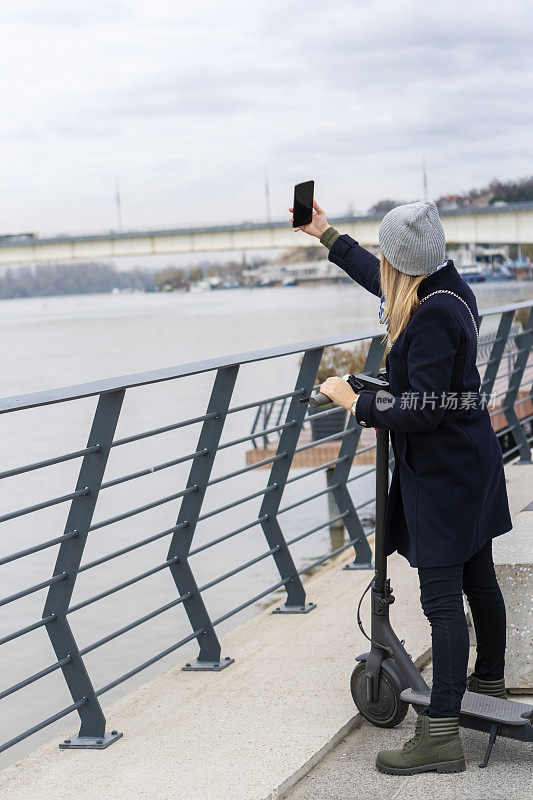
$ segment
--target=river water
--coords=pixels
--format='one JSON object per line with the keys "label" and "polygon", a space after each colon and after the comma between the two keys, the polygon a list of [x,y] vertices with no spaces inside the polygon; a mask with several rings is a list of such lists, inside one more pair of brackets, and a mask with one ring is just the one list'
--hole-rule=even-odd
{"label": "river water", "polygon": [[[0,302],[0,351],[2,355],[2,396],[7,396],[165,367],[208,358],[376,327],[378,300],[353,283],[310,287],[247,289],[201,293],[106,295],[21,299]],[[89,399],[0,416],[2,445],[0,471],[84,447],[96,401]],[[127,391],[116,436],[121,437],[203,414],[213,378],[205,375]],[[90,654],[84,659],[96,689],[150,658],[191,631],[183,608],[177,606]],[[68,616],[81,648],[176,598],[176,588],[165,570]],[[1,701],[0,739],[1,743],[71,703],[59,671]],[[95,515],[96,522],[176,492],[186,485],[189,463],[157,472],[101,492]],[[199,427],[195,425],[112,450],[106,475],[107,479],[159,464],[195,450]],[[173,526],[179,509],[179,499],[91,533],[84,557],[84,563]],[[2,481],[0,515],[73,490],[79,461],[73,461]],[[84,599],[164,562],[169,542],[167,537],[79,575],[73,602]],[[294,389],[298,355],[241,367],[231,405],[237,405]],[[0,691],[56,661],[43,628],[0,647]],[[191,565],[199,585],[266,551],[267,547],[259,526],[191,558]],[[219,616],[280,579],[270,557],[204,593],[204,600],[213,618]],[[0,557],[63,533],[68,505],[63,504],[2,524]],[[52,576],[56,552],[54,547],[2,567],[1,596],[7,596]],[[196,547],[255,519],[262,497],[200,522],[194,537]],[[269,472],[256,470],[209,488],[203,510],[209,511],[264,487]],[[0,608],[0,637],[41,618],[45,590]],[[295,536],[328,518],[327,500],[322,496],[282,516],[285,537]],[[474,286],[480,308],[533,297],[533,283],[490,283]],[[105,705],[169,666],[197,654],[194,642],[103,696]],[[298,567],[311,562],[332,549],[327,527],[291,548]],[[245,444],[220,451],[213,472],[214,478],[245,466]],[[290,485],[285,492],[283,505],[322,490],[326,484],[323,472]],[[2,766],[69,725],[63,720],[0,756]],[[254,410],[228,416],[222,442],[249,434]],[[371,476],[349,484],[355,501],[362,502],[372,493]],[[253,606],[217,628],[219,635],[255,612],[262,604]]]}

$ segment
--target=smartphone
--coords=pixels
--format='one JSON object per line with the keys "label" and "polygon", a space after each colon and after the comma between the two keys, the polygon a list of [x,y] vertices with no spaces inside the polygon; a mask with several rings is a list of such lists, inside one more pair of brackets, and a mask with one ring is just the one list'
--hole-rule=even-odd
{"label": "smartphone", "polygon": [[314,191],[314,181],[311,180],[295,185],[294,190],[293,213],[293,227],[300,227],[311,223],[312,219]]}

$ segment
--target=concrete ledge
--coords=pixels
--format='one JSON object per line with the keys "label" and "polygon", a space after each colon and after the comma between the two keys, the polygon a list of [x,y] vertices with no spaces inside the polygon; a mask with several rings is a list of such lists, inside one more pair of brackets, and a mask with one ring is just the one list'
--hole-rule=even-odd
{"label": "concrete ledge", "polygon": [[[526,692],[533,692],[533,507],[530,503],[530,510],[524,510],[514,517],[512,531],[494,540],[493,549],[496,572],[506,605],[507,619],[506,685],[511,691]],[[532,482],[531,490],[533,494],[533,467],[521,468],[528,471]]]}
{"label": "concrete ledge", "polygon": [[[356,627],[356,605],[372,574],[368,571],[344,571],[341,564],[353,555],[345,555],[308,581],[308,598],[319,606],[307,615],[272,615],[268,608],[224,637],[223,652],[236,658],[235,664],[218,673],[183,673],[178,665],[106,709],[109,725],[125,733],[123,738],[104,751],[59,751],[57,739],[0,773],[0,795],[15,800],[80,800],[100,800],[105,797],[151,800],[221,800],[262,800],[281,797],[359,722],[348,686],[356,655],[367,650],[368,643]],[[399,634],[406,639],[413,658],[429,657],[429,628],[418,603],[416,575],[403,558],[390,558],[390,574],[398,599],[390,611]]]}
{"label": "concrete ledge", "polygon": [[[533,500],[533,464],[526,464],[508,463],[504,469],[507,482],[507,487],[510,511],[513,519]],[[500,538],[502,542],[505,536]]]}

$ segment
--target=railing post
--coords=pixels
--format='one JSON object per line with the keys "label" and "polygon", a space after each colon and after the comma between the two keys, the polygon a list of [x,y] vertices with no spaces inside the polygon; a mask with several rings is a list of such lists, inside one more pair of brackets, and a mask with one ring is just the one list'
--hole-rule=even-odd
{"label": "railing post", "polygon": [[105,718],[66,616],[74,588],[84,549],[123,401],[125,389],[100,395],[87,444],[87,448],[99,445],[99,451],[86,454],[83,458],[76,486],[76,491],[88,488],[87,494],[72,499],[64,533],[77,532],[77,536],[68,539],[60,545],[53,575],[65,573],[67,579],[50,585],[42,617],[53,615],[54,619],[45,626],[58,660],[70,659],[61,669],[74,703],[85,697],[86,702],[78,710],[81,720],[79,735],[60,744],[61,749],[76,748],[103,749],[123,735],[115,731],[105,733]]}
{"label": "railing post", "polygon": [[[354,416],[350,414],[347,429],[356,429],[353,435],[344,437],[339,453],[339,458],[344,459],[336,464],[331,479],[333,484],[339,487],[333,490],[333,496],[339,508],[345,509],[350,512],[344,519],[345,526],[355,551],[355,558],[353,562],[347,564],[342,568],[347,570],[372,569],[372,553],[363,528],[347,487],[346,481],[349,475],[360,439],[362,429],[358,424]],[[365,363],[364,373],[377,374],[381,363],[386,346],[380,335],[372,339]]]}
{"label": "railing post", "polygon": [[516,357],[512,371],[509,379],[508,390],[504,398],[503,409],[512,434],[520,453],[520,458],[514,463],[519,464],[531,464],[531,449],[526,435],[514,407],[531,350],[533,342],[533,305],[525,327],[525,332],[517,336],[515,340],[519,351]]}
{"label": "railing post", "polygon": [[197,490],[183,497],[176,524],[182,526],[173,534],[168,553],[167,559],[178,559],[169,568],[180,596],[189,595],[183,604],[193,630],[203,630],[197,638],[200,650],[197,659],[182,668],[184,670],[200,670],[219,671],[235,661],[227,657],[221,660],[221,650],[219,641],[188,561],[188,557],[216,454],[239,369],[238,365],[218,369],[213,386],[206,413],[211,414],[216,411],[216,416],[203,421],[196,450],[205,450],[205,455],[194,459],[190,470],[187,487],[196,486]]}
{"label": "railing post", "polygon": [[514,311],[512,310],[501,315],[495,339],[492,346],[488,362],[483,377],[480,389],[480,394],[482,397],[492,393],[494,385],[501,362],[512,326],[514,315]]}
{"label": "railing post", "polygon": [[291,398],[285,421],[294,424],[282,430],[276,454],[286,453],[285,457],[272,463],[267,486],[276,486],[275,490],[268,492],[264,497],[259,514],[260,517],[268,516],[262,523],[262,528],[270,548],[279,548],[272,554],[282,579],[291,578],[286,585],[287,594],[286,603],[272,613],[306,613],[317,606],[313,603],[306,603],[304,587],[277,518],[278,511],[295,450],[307,411],[307,403],[300,403],[301,398],[309,396],[312,392],[314,382],[323,352],[323,348],[305,351],[295,387],[296,394]]}

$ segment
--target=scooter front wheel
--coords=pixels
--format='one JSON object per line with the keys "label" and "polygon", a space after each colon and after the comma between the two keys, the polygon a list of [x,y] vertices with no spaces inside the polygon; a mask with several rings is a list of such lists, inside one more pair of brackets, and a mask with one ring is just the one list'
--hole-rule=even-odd
{"label": "scooter front wheel", "polygon": [[367,698],[366,662],[360,662],[352,672],[350,684],[352,696],[355,704],[363,717],[376,726],[387,728],[395,727],[401,723],[407,714],[409,704],[401,700],[400,694],[401,690],[392,674],[387,669],[383,664],[380,670],[378,685],[378,698],[376,702],[370,702]]}

